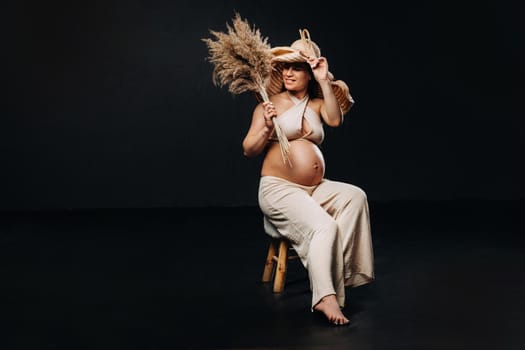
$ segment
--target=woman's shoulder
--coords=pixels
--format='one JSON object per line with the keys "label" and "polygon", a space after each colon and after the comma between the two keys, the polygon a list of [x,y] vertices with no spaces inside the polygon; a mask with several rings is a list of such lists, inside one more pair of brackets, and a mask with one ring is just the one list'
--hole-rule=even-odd
{"label": "woman's shoulder", "polygon": [[323,104],[324,102],[324,100],[322,98],[318,97],[312,97],[314,98],[310,98],[310,102],[316,104]]}
{"label": "woman's shoulder", "polygon": [[315,98],[311,98],[309,102],[308,101],[308,106],[313,109],[319,113],[320,111],[321,106],[324,104],[324,100],[321,98],[317,98],[317,97]]}

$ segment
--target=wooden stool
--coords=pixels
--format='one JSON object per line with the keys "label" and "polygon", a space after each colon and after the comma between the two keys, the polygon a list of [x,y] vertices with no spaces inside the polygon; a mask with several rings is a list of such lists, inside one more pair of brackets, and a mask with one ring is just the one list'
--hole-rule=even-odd
{"label": "wooden stool", "polygon": [[286,276],[288,260],[297,259],[298,257],[296,254],[290,255],[288,251],[292,250],[290,243],[287,239],[280,235],[277,230],[265,217],[264,220],[264,225],[265,231],[271,238],[263,273],[262,282],[271,282],[273,277],[273,293],[281,293],[284,288]]}

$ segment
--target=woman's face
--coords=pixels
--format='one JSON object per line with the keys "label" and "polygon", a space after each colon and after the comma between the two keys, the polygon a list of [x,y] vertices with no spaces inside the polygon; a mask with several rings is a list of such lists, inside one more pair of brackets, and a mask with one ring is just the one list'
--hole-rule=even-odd
{"label": "woman's face", "polygon": [[298,91],[307,90],[309,82],[311,78],[310,70],[308,64],[308,63],[299,62],[295,63],[284,63],[282,72],[283,76],[283,80],[286,90],[293,91]]}

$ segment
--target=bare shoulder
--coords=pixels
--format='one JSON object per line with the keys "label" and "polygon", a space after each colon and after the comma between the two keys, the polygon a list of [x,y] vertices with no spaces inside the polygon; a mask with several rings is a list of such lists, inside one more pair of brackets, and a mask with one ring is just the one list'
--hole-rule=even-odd
{"label": "bare shoulder", "polygon": [[255,113],[253,114],[258,113],[262,113],[263,109],[263,102],[259,102],[254,108],[253,112]]}
{"label": "bare shoulder", "polygon": [[308,106],[311,108],[319,114],[320,114],[321,109],[322,105],[323,107],[324,101],[322,98],[312,98],[314,99],[310,99]]}

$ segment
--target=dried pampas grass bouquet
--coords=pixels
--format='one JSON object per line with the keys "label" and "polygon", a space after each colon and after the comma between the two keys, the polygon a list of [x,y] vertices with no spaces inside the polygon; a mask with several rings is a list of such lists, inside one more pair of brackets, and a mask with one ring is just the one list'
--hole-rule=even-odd
{"label": "dried pampas grass bouquet", "polygon": [[207,44],[209,51],[208,59],[214,66],[212,78],[215,85],[220,87],[228,86],[231,93],[238,94],[248,91],[252,91],[260,94],[265,101],[269,100],[265,88],[265,81],[270,76],[272,68],[270,62],[272,56],[267,38],[263,38],[259,30],[251,27],[247,20],[243,20],[237,12],[232,20],[233,26],[227,24],[227,33],[210,30],[214,39],[209,38],[201,39]]}
{"label": "dried pampas grass bouquet", "polygon": [[[271,60],[272,56],[271,49],[267,38],[262,36],[259,30],[251,25],[236,12],[231,25],[226,24],[227,32],[209,30],[213,38],[207,38],[201,39],[206,43],[209,52],[208,61],[214,65],[212,79],[215,85],[220,87],[227,86],[230,93],[239,94],[249,91],[256,93],[265,101],[270,101],[265,86],[265,84],[272,72]],[[276,134],[280,144],[284,162],[288,161],[289,143],[275,118],[273,118]]]}

